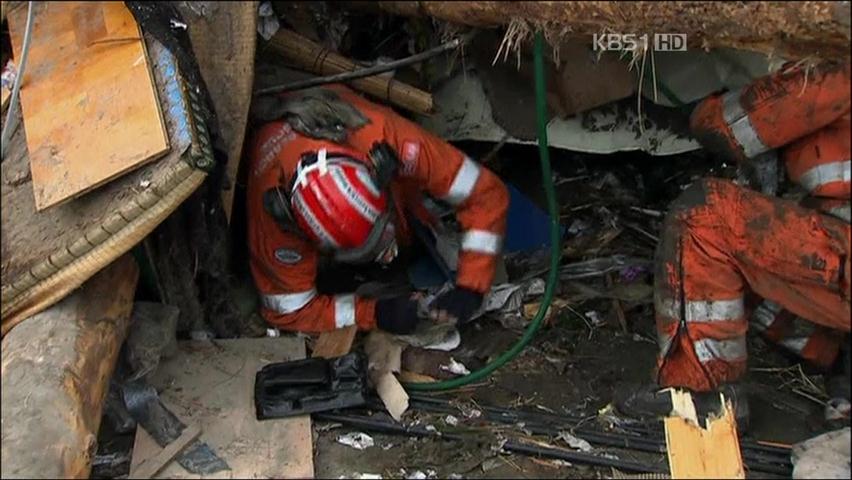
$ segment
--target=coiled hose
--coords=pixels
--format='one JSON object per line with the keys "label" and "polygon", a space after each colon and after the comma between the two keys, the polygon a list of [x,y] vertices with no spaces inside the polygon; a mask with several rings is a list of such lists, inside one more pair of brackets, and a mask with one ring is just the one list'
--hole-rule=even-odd
{"label": "coiled hose", "polygon": [[538,311],[518,342],[497,358],[480,369],[463,376],[445,381],[418,383],[405,383],[404,388],[413,391],[442,391],[457,388],[485,378],[518,355],[532,340],[542,324],[553,297],[558,275],[558,270],[561,254],[558,214],[549,156],[547,132],[546,93],[544,58],[544,41],[542,33],[538,32],[535,37],[534,54],[535,96],[537,119],[539,156],[543,182],[550,219],[550,231],[551,249],[550,266],[543,298]]}

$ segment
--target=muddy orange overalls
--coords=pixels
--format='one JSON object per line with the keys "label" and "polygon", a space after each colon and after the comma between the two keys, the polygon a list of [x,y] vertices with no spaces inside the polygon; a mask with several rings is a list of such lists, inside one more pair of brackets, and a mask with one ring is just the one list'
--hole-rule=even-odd
{"label": "muddy orange overalls", "polygon": [[[761,78],[742,89],[707,98],[696,108],[691,119],[692,131],[706,149],[729,160],[743,161],[779,147],[789,176],[810,194],[803,204],[764,195],[720,179],[706,179],[691,186],[671,205],[656,256],[655,307],[659,339],[658,380],[664,386],[683,386],[702,392],[739,379],[747,369],[746,333],[750,316],[744,300],[749,290],[766,300],[751,317],[752,326],[818,364],[830,365],[850,327],[850,230],[848,218],[850,193],[850,70],[848,64],[808,73],[798,67]],[[796,322],[807,328],[795,331]]]}

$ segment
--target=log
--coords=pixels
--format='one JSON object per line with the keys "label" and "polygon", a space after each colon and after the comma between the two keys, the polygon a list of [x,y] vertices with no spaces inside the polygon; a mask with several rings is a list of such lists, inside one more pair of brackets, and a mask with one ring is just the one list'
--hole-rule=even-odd
{"label": "log", "polygon": [[[353,71],[361,68],[358,64],[325,48],[309,39],[287,29],[280,29],[270,40],[269,45],[278,53],[297,67],[318,75],[329,75]],[[431,113],[433,109],[433,100],[431,94],[383,75],[378,75],[348,82],[353,87],[377,98],[415,113],[425,115]]]}
{"label": "log", "polygon": [[685,33],[688,49],[726,47],[754,51],[794,59],[812,56],[828,59],[848,60],[850,56],[850,7],[848,2],[813,1],[807,2],[613,2],[601,1],[579,2],[532,2],[510,1],[453,2],[439,1],[350,1],[345,4],[353,8],[380,9],[389,13],[407,16],[429,16],[445,21],[478,27],[492,27],[509,24],[513,20],[521,20],[533,25],[546,25],[548,32],[562,33],[592,42],[592,35],[607,32],[643,34],[662,33]]}
{"label": "log", "polygon": [[120,348],[126,336],[139,271],[131,256],[124,255],[86,282],[81,289],[50,308],[29,318],[10,331],[2,340],[2,456],[0,478],[88,478],[97,445],[96,441],[106,394]]}

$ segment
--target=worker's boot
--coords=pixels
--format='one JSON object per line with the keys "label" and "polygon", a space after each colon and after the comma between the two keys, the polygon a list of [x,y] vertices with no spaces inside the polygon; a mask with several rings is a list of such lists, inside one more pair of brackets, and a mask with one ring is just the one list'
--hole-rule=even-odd
{"label": "worker's boot", "polygon": [[[634,390],[626,396],[616,399],[616,408],[625,416],[641,420],[648,420],[666,417],[671,414],[673,408],[670,393],[667,388],[661,388],[655,385],[646,385]],[[748,430],[750,413],[746,396],[741,384],[725,384],[717,390],[706,392],[692,392],[692,397],[699,418],[705,418],[709,412],[720,411],[719,393],[723,393],[726,399],[730,401],[734,410],[739,434],[743,433]]]}

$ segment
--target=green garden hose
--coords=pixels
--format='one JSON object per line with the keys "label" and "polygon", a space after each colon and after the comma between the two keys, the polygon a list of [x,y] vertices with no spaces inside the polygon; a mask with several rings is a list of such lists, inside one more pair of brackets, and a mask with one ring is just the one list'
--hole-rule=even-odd
{"label": "green garden hose", "polygon": [[480,369],[466,375],[446,381],[417,383],[405,383],[404,388],[414,391],[440,391],[454,389],[483,379],[514,358],[529,344],[539,329],[553,297],[556,284],[561,253],[558,214],[549,156],[547,133],[547,122],[544,56],[544,41],[542,33],[538,32],[535,37],[534,58],[535,86],[535,95],[537,119],[539,156],[541,165],[542,177],[550,218],[550,228],[551,250],[550,267],[543,299],[536,315],[516,344],[497,358]]}

